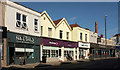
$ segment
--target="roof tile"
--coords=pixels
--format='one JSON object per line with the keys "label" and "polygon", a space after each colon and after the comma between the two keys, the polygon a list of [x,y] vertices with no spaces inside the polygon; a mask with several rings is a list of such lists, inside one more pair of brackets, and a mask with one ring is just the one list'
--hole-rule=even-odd
{"label": "roof tile", "polygon": [[56,26],[63,18],[53,21]]}

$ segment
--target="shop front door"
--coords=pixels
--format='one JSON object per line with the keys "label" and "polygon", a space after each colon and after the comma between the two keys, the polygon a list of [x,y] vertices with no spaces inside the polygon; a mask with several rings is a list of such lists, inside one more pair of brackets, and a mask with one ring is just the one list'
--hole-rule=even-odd
{"label": "shop front door", "polygon": [[15,55],[14,57],[15,48],[13,47],[9,47],[9,64],[14,64],[14,59]]}

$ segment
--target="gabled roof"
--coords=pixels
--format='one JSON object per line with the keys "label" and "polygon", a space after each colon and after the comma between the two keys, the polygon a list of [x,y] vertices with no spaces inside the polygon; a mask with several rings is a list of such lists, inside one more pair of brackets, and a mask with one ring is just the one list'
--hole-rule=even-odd
{"label": "gabled roof", "polygon": [[120,33],[115,35],[112,37],[120,36]]}
{"label": "gabled roof", "polygon": [[83,28],[81,27],[77,24],[71,24],[70,26],[73,30],[73,27],[78,27]]}
{"label": "gabled roof", "polygon": [[65,21],[66,24],[70,30],[72,30],[70,26],[65,18],[60,18],[62,19],[55,20],[54,23],[56,26],[57,27],[62,23],[60,22]]}
{"label": "gabled roof", "polygon": [[63,18],[53,21],[56,26]]}
{"label": "gabled roof", "polygon": [[50,21],[53,26],[56,27],[53,21],[47,13],[48,12],[44,11],[41,13],[41,17],[44,13]]}

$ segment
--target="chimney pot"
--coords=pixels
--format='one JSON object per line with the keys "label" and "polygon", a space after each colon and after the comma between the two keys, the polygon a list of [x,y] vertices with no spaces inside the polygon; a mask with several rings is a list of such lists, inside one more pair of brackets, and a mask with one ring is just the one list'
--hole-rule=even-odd
{"label": "chimney pot", "polygon": [[103,34],[101,34],[101,38],[103,38]]}

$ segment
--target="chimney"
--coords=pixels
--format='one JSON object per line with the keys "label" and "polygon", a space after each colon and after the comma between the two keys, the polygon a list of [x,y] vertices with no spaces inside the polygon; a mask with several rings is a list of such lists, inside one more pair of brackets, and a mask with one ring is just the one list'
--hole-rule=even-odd
{"label": "chimney", "polygon": [[103,38],[103,34],[102,33],[100,37]]}
{"label": "chimney", "polygon": [[97,20],[95,23],[95,33],[98,33],[98,29]]}

